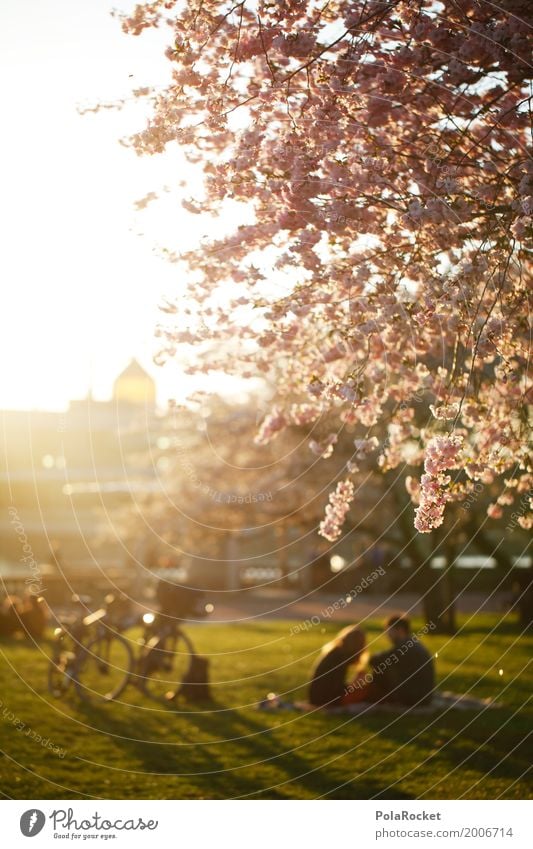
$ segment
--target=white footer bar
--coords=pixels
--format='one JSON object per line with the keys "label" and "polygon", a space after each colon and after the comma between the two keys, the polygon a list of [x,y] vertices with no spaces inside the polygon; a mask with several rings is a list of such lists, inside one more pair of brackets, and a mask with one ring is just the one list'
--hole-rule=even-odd
{"label": "white footer bar", "polygon": [[340,843],[348,849],[407,847],[414,849],[445,847],[456,849],[476,849],[489,846],[513,849],[530,849],[533,844],[532,831],[533,805],[531,801],[320,801],[256,801],[104,800],[100,801],[11,800],[0,802],[1,844],[7,847],[31,846],[35,848],[69,845],[115,846],[119,849],[154,846],[211,849],[285,849],[292,846],[327,849],[335,849]]}

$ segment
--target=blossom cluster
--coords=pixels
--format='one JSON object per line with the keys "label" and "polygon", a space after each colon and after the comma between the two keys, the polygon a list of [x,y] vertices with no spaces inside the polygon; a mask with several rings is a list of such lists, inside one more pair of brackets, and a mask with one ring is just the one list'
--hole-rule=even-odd
{"label": "blossom cluster", "polygon": [[330,541],[335,541],[339,536],[346,517],[346,515],[355,496],[355,487],[351,480],[347,479],[338,483],[336,489],[329,495],[329,503],[326,507],[324,520],[320,523],[320,534]]}

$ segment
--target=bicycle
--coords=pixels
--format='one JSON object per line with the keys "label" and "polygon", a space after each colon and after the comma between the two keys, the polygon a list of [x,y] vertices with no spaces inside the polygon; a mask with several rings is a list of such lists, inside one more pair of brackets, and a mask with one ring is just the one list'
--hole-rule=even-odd
{"label": "bicycle", "polygon": [[48,687],[51,694],[57,698],[63,697],[72,683],[81,700],[88,703],[109,702],[119,697],[126,687],[134,671],[134,656],[129,642],[119,633],[108,608],[102,608],[82,618],[76,615],[65,621],[54,631],[54,651],[48,667]]}
{"label": "bicycle", "polygon": [[158,701],[171,701],[182,693],[188,679],[197,656],[192,641],[174,620],[166,620],[162,615],[149,613],[142,616],[145,629],[140,655],[137,661],[135,674],[137,686],[145,695]]}

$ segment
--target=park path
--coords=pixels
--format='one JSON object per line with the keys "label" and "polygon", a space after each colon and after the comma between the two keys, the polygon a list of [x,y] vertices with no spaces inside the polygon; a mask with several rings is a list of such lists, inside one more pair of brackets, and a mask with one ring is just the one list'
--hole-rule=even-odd
{"label": "park path", "polygon": [[[421,615],[420,599],[416,594],[380,595],[371,595],[359,596],[343,606],[339,602],[343,597],[336,594],[313,594],[303,598],[295,597],[294,591],[264,590],[253,593],[217,593],[213,600],[215,608],[208,621],[227,622],[289,619],[303,621],[317,617],[321,620],[344,622],[349,621],[360,622],[366,619],[384,619],[396,612],[406,612],[413,616]],[[488,599],[483,594],[467,593],[460,597],[457,604],[458,610],[463,613],[486,612],[502,612],[505,608],[505,597],[501,595]]]}

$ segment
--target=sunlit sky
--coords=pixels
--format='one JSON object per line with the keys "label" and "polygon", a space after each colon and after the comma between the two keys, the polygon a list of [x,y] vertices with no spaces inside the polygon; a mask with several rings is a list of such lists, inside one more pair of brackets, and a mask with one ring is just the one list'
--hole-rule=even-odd
{"label": "sunlit sky", "polygon": [[134,104],[122,112],[109,111],[80,116],[76,107],[129,96],[132,86],[166,81],[169,68],[161,50],[162,35],[155,32],[137,39],[122,34],[118,22],[109,15],[113,0],[0,0],[0,84],[2,104],[0,221],[1,231],[0,264],[1,293],[0,350],[2,366],[0,408],[61,409],[72,398],[84,397],[91,383],[96,398],[108,398],[115,375],[135,356],[157,379],[161,404],[169,397],[181,398],[195,387],[192,378],[184,379],[178,362],[161,369],[151,363],[157,344],[153,334],[162,295],[176,292],[179,285],[175,268],[161,260],[154,249],[157,241],[178,250],[206,231],[205,218],[188,214],[171,193],[145,213],[135,211],[134,201],[166,184],[175,187],[189,169],[177,151],[162,157],[140,158],[119,144],[118,139],[143,126],[142,106]]}

